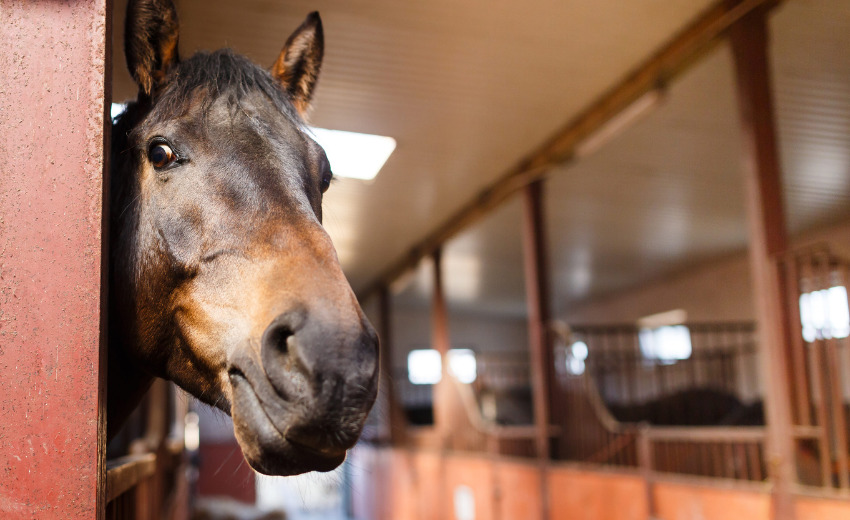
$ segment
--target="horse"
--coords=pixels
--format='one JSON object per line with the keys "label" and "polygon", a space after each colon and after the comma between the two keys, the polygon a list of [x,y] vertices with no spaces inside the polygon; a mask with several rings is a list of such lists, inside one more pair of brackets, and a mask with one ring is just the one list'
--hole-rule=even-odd
{"label": "horse", "polygon": [[377,393],[378,340],[343,273],[330,238],[322,226],[322,197],[332,181],[332,171],[324,151],[313,139],[304,121],[316,86],[324,50],[322,22],[317,12],[310,14],[285,43],[275,63],[267,70],[231,50],[200,52],[185,60],[179,59],[177,13],[171,0],[130,0],[127,10],[125,52],[130,72],[139,89],[137,98],[114,123],[111,145],[107,409],[107,437],[112,438],[156,377],[172,381],[188,393],[232,416],[235,435],[246,461],[258,472],[277,476],[337,468],[358,438]]}

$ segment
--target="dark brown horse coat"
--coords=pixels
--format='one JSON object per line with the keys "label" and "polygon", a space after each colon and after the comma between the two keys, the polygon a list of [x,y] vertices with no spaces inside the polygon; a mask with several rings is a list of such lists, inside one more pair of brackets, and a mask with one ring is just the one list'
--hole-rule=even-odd
{"label": "dark brown horse coat", "polygon": [[311,137],[302,119],[315,89],[323,53],[322,25],[317,13],[311,14],[289,39],[269,72],[228,50],[197,54],[186,60],[179,60],[177,14],[170,0],[130,1],[126,29],[126,59],[140,92],[114,126],[111,183],[108,429],[112,436],[156,376],[169,379],[203,401],[232,415],[236,436],[250,465],[268,474],[290,474],[335,468],[358,437],[377,390],[377,337],[362,312],[340,268],[333,246],[322,226],[322,195],[333,177],[325,153]]}

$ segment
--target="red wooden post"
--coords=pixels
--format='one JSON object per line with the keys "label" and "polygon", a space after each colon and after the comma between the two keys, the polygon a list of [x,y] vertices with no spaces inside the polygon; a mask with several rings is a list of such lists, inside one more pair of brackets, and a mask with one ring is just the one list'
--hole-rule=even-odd
{"label": "red wooden post", "polygon": [[111,0],[81,0],[70,2],[0,0],[0,156],[0,369],[4,379],[0,399],[0,518],[103,519],[104,508],[105,357],[105,258],[103,254],[104,180],[110,63],[108,47],[111,23]]}
{"label": "red wooden post", "polygon": [[767,42],[766,9],[759,9],[745,17],[733,27],[730,34],[735,61],[738,97],[744,141],[744,167],[750,240],[749,253],[759,331],[760,357],[766,384],[765,404],[767,423],[766,455],[769,475],[773,484],[773,519],[788,520],[794,518],[792,488],[795,479],[795,469],[790,392],[789,305],[781,263],[787,247],[780,170],[775,133]]}

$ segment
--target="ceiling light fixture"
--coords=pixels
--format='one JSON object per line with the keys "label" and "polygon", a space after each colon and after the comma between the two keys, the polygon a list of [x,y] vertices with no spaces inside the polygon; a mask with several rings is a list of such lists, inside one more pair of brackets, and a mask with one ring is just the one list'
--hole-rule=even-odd
{"label": "ceiling light fixture", "polygon": [[334,176],[366,180],[374,179],[396,147],[396,141],[391,137],[312,127],[310,130],[316,141],[324,148],[331,166]]}

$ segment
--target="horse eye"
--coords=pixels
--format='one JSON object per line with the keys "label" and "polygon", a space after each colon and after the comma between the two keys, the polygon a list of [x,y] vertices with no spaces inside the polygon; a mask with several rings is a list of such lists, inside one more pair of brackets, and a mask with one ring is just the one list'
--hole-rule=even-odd
{"label": "horse eye", "polygon": [[328,169],[322,174],[321,185],[321,192],[323,193],[327,191],[330,186],[333,176],[333,175],[330,169]]}
{"label": "horse eye", "polygon": [[156,143],[149,149],[148,157],[152,165],[157,169],[161,169],[166,167],[173,163],[177,160],[177,156],[167,144],[161,143]]}

